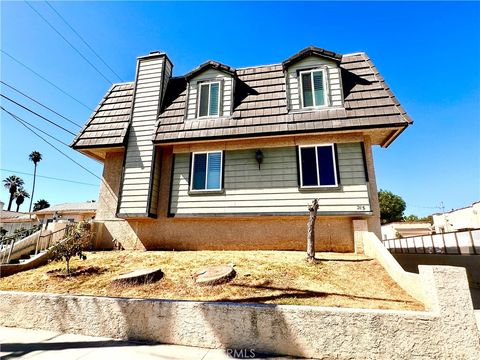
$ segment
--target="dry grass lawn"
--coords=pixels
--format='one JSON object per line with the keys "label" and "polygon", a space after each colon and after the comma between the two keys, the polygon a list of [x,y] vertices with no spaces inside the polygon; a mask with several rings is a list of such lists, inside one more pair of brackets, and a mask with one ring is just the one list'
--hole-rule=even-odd
{"label": "dry grass lawn", "polygon": [[[177,252],[155,251],[143,252],[121,251],[87,253],[87,260],[83,261],[76,259],[72,261],[72,267],[85,266],[98,266],[105,270],[99,274],[88,274],[65,279],[48,276],[47,271],[65,267],[64,263],[54,262],[42,267],[0,279],[0,290],[8,290],[121,297],[175,299],[206,301],[227,301],[281,304],[289,304],[342,307],[411,310],[423,310],[423,305],[411,297],[392,280],[377,261],[350,254],[317,253],[318,262],[314,264],[305,263],[305,252],[259,251],[193,251]],[[200,287],[193,282],[192,274],[205,266],[234,263],[237,275],[230,283],[211,287]],[[114,276],[140,268],[155,268],[160,267],[165,275],[158,283],[126,286],[112,285],[111,281]]]}

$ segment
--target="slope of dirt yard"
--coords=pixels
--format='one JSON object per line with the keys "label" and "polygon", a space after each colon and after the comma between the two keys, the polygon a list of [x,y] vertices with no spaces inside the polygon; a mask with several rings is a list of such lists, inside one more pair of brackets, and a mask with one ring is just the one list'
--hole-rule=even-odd
{"label": "slope of dirt yard", "polygon": [[[423,305],[411,297],[392,280],[377,261],[352,254],[317,253],[317,263],[305,263],[306,254],[302,252],[284,251],[190,251],[178,252],[156,251],[141,252],[127,251],[87,252],[87,260],[72,259],[71,268],[86,267],[99,267],[99,272],[80,271],[78,276],[67,277],[61,276],[52,276],[52,270],[65,268],[64,262],[54,262],[42,267],[0,279],[0,290],[7,290],[120,297],[174,299],[205,301],[232,301],[239,302],[361,308],[412,310],[424,310]],[[236,276],[232,281],[226,284],[204,287],[195,284],[192,275],[204,266],[235,263]],[[135,285],[115,285],[111,283],[113,277],[140,268],[161,268],[164,274],[163,278],[156,283]]]}

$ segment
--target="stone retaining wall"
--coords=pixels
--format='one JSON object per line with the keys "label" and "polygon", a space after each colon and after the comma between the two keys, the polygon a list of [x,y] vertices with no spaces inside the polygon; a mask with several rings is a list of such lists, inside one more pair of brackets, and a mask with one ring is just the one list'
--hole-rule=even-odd
{"label": "stone retaining wall", "polygon": [[74,296],[11,292],[0,292],[0,326],[46,329],[56,331],[133,340],[142,340],[214,348],[254,349],[256,353],[262,352],[329,359],[480,359],[479,337],[465,272],[462,268],[435,266],[420,266],[420,276],[429,306],[429,311],[421,312],[330,308],[302,306],[253,305],[249,304],[129,299],[82,296]]}

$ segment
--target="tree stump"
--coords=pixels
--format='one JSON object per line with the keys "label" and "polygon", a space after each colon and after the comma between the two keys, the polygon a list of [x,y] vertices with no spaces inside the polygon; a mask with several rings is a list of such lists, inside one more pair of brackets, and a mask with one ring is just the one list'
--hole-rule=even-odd
{"label": "tree stump", "polygon": [[155,282],[159,280],[163,277],[163,272],[159,269],[138,269],[131,272],[115,277],[112,281],[112,283],[117,284],[146,284]]}
{"label": "tree stump", "polygon": [[235,277],[236,273],[232,265],[218,265],[205,268],[197,272],[193,276],[194,280],[196,284],[204,286],[210,286],[222,284],[231,281]]}

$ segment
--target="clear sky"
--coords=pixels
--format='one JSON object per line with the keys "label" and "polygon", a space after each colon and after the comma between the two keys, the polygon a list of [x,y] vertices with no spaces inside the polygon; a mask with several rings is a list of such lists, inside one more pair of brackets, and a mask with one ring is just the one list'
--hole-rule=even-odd
{"label": "clear sky", "polygon": [[[52,2],[53,6],[125,82],[134,80],[136,57],[154,50],[166,51],[174,64],[174,75],[184,74],[206,60],[213,59],[235,67],[275,63],[282,61],[306,46],[313,45],[340,53],[367,52],[414,122],[388,149],[375,148],[374,153],[378,187],[401,195],[408,204],[406,214],[426,215],[439,210],[435,208],[442,200],[448,209],[464,206],[480,199],[480,2],[432,3],[352,2],[260,3],[70,2]],[[79,104],[1,53],[1,79],[14,86],[68,118],[83,125],[110,85],[24,2],[9,2],[1,1],[1,48],[86,105]],[[38,169],[38,175],[77,181],[85,184],[38,178],[34,199],[45,198],[52,204],[96,199],[98,195],[98,179],[68,160],[2,112],[1,117],[1,154],[0,163],[2,179],[15,172],[25,180],[27,190],[31,191],[32,177],[21,173],[33,173],[33,166],[27,155],[34,150],[40,151],[44,158]],[[31,2],[32,6],[45,18],[112,82],[120,81],[81,41],[45,2]],[[68,144],[74,137],[47,123],[2,98],[2,106]],[[78,128],[33,103],[3,85],[1,93],[15,99],[75,132]],[[54,143],[71,157],[99,176],[102,168],[100,164],[60,144]],[[0,200],[8,201],[8,193],[2,187]],[[20,210],[28,210],[27,200]]]}

